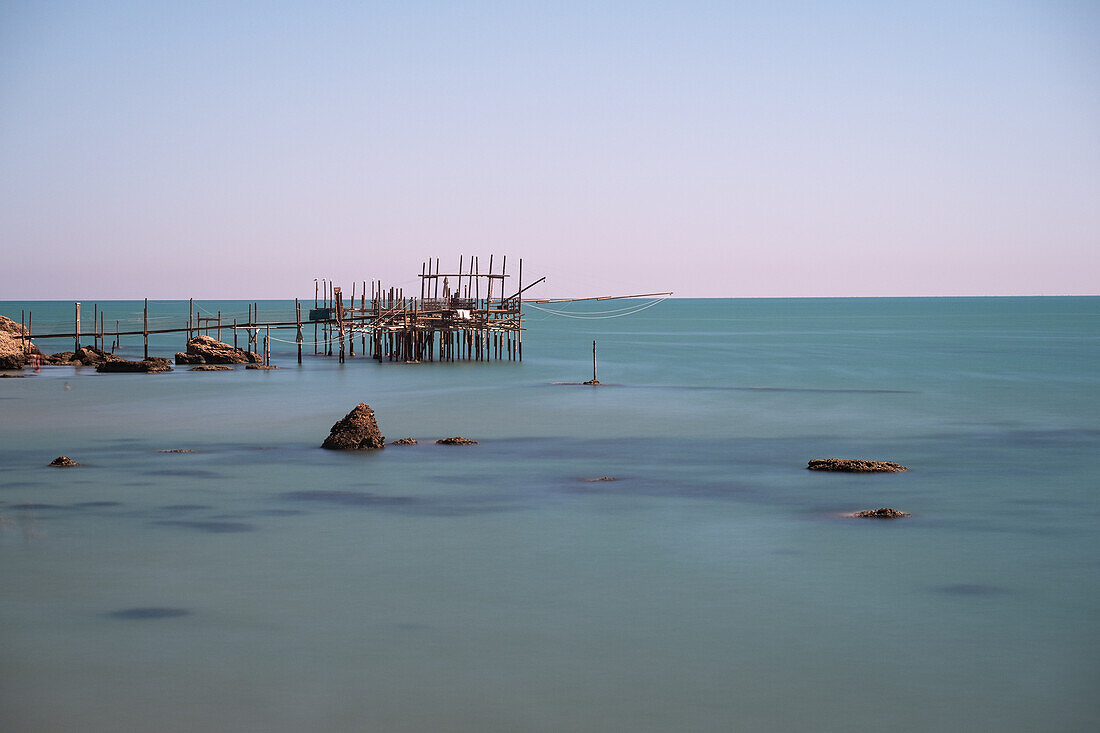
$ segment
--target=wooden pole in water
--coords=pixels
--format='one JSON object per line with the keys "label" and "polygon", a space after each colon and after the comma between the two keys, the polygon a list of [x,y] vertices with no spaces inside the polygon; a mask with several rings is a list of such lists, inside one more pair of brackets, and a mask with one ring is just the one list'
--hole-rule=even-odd
{"label": "wooden pole in water", "polygon": [[237,318],[234,318],[233,321],[234,348],[238,348]]}
{"label": "wooden pole in water", "polygon": [[220,309],[217,313],[217,337],[218,341],[221,341],[221,322],[222,324],[221,315]]}
{"label": "wooden pole in water", "polygon": [[592,348],[593,366],[593,374],[592,379],[593,383],[597,383],[597,343],[594,339]]}
{"label": "wooden pole in water", "polygon": [[104,314],[101,310],[100,315],[99,344],[100,351],[104,350],[105,345],[104,342]]}
{"label": "wooden pole in water", "polygon": [[302,364],[302,345],[303,339],[301,317],[301,309],[299,300],[296,298],[295,302],[296,308],[297,336],[296,334],[297,348],[297,360],[298,364]]}
{"label": "wooden pole in water", "polygon": [[93,330],[93,348],[96,348],[97,344],[97,334],[96,336],[98,321],[98,304],[93,302],[93,324],[92,322]]}
{"label": "wooden pole in water", "polygon": [[193,336],[193,327],[194,313],[193,298],[189,298],[189,307],[188,330],[187,339],[190,340]]}
{"label": "wooden pole in water", "polygon": [[144,298],[143,321],[143,348],[144,358],[148,359],[148,299]]}
{"label": "wooden pole in water", "polygon": [[74,351],[79,351],[80,347],[80,333],[81,329],[80,322],[80,315],[81,303],[76,301],[75,306],[75,319],[74,342]]}
{"label": "wooden pole in water", "polygon": [[[318,352],[318,326],[316,321],[314,321],[314,352],[316,356]],[[315,298],[314,309],[318,308],[318,298],[319,288],[318,279],[314,277],[315,283]]]}
{"label": "wooden pole in water", "polygon": [[517,339],[518,360],[522,362],[522,289],[523,260],[520,257],[518,272],[518,282],[519,292],[517,296],[517,313],[518,323],[516,341]]}
{"label": "wooden pole in water", "polygon": [[264,361],[265,365],[270,365],[270,324],[266,328],[266,332],[264,346],[264,355],[265,353]]}

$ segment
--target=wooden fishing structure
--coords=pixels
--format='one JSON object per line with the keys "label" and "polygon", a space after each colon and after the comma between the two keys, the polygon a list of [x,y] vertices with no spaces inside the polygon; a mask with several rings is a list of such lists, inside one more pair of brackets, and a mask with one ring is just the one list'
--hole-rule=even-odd
{"label": "wooden fishing structure", "polygon": [[215,334],[220,342],[223,328],[233,330],[233,345],[238,346],[238,333],[244,331],[247,349],[263,354],[265,364],[270,363],[271,331],[294,329],[298,363],[302,361],[305,330],[312,324],[314,354],[337,355],[342,363],[346,356],[355,356],[358,339],[361,353],[376,360],[404,362],[474,360],[522,360],[523,293],[543,281],[544,277],[523,286],[523,260],[518,261],[517,285],[510,286],[507,259],[490,255],[483,273],[481,258],[460,256],[457,271],[443,273],[439,257],[422,263],[418,295],[406,294],[402,287],[385,287],[380,280],[364,281],[358,294],[354,281],[349,298],[345,299],[346,289],[324,279],[316,280],[314,307],[308,311],[308,319],[303,322],[301,302],[296,298],[294,320],[261,321],[258,302],[249,303],[246,322],[223,323],[222,314],[202,315],[191,298],[185,327],[149,328],[149,299],[144,300],[141,329],[122,330],[116,320],[114,333],[107,331],[102,311],[95,305],[91,331],[81,324],[81,303],[75,303],[72,332],[32,333],[33,312],[25,312],[21,321],[24,350],[29,350],[32,339],[73,339],[74,352],[89,344],[102,350],[110,337],[112,349],[119,347],[122,336],[142,336],[144,357],[148,357],[149,335],[176,333],[186,334],[187,341],[199,335]]}
{"label": "wooden fishing structure", "polygon": [[[271,339],[296,344],[297,362],[301,364],[306,330],[312,325],[314,355],[354,357],[358,340],[359,354],[381,362],[523,361],[524,293],[547,279],[543,276],[523,286],[523,259],[518,260],[515,284],[511,284],[507,258],[490,255],[484,266],[480,257],[459,257],[457,270],[443,272],[439,257],[422,262],[418,293],[406,293],[402,287],[387,287],[379,280],[367,281],[352,281],[351,292],[327,279],[315,279],[315,302],[303,321],[301,300],[295,299],[294,320],[262,321],[257,302],[249,303],[246,321],[223,321],[222,312],[202,314],[191,298],[185,327],[149,328],[149,299],[144,300],[141,329],[122,330],[117,319],[113,333],[106,330],[104,314],[97,304],[93,306],[92,330],[81,327],[81,303],[75,303],[73,332],[33,334],[33,312],[24,312],[21,339],[29,352],[32,339],[73,339],[75,353],[91,338],[91,345],[104,351],[107,338],[111,337],[110,350],[120,347],[122,336],[142,336],[144,357],[149,357],[149,335],[183,333],[188,341],[196,336],[214,334],[220,342],[223,328],[233,332],[233,346],[238,347],[238,333],[245,332],[245,349],[262,354],[264,364],[270,364]],[[532,304],[669,296],[671,292],[527,301]],[[293,330],[295,340],[272,338],[271,331]]]}

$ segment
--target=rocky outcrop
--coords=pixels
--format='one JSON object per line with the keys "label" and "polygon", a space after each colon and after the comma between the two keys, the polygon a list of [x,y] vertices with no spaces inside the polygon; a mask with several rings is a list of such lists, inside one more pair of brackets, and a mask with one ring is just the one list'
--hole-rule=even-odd
{"label": "rocky outcrop", "polygon": [[116,358],[97,364],[96,372],[111,373],[132,373],[136,372],[147,373],[167,372],[173,369],[169,359],[158,357],[149,357],[140,361],[132,361]]}
{"label": "rocky outcrop", "polygon": [[0,315],[0,370],[11,370],[22,369],[27,360],[27,356],[24,350],[23,341],[17,337],[24,333],[24,329],[11,319]]}
{"label": "rocky outcrop", "polygon": [[477,441],[458,436],[437,440],[436,444],[453,445],[478,445]]}
{"label": "rocky outcrop", "polygon": [[841,459],[832,458],[828,459],[815,459],[808,461],[808,470],[840,472],[900,472],[909,470],[904,466],[893,462],[858,459]]}
{"label": "rocky outcrop", "polygon": [[900,511],[890,508],[883,507],[875,510],[865,510],[853,513],[849,516],[861,518],[892,519],[911,516],[910,513]]}
{"label": "rocky outcrop", "polygon": [[259,354],[235,347],[205,335],[199,335],[187,341],[186,353],[182,352],[176,353],[175,360],[177,364],[254,364],[261,363],[262,359]]}
{"label": "rocky outcrop", "polygon": [[419,443],[416,438],[406,437],[392,442],[391,445],[415,445]]}
{"label": "rocky outcrop", "polygon": [[380,432],[372,409],[364,403],[360,403],[342,419],[333,425],[330,431],[330,435],[325,439],[321,447],[326,449],[341,450],[363,450],[380,449],[385,447],[385,438]]}
{"label": "rocky outcrop", "polygon": [[81,465],[74,460],[66,456],[59,456],[52,461],[48,466],[61,467],[73,467]]}
{"label": "rocky outcrop", "polygon": [[[200,365],[191,367],[188,371],[232,371],[233,367],[226,365]],[[179,362],[177,358],[177,365]]]}
{"label": "rocky outcrop", "polygon": [[249,370],[274,370],[280,368],[276,365],[252,364],[248,364],[245,368]]}

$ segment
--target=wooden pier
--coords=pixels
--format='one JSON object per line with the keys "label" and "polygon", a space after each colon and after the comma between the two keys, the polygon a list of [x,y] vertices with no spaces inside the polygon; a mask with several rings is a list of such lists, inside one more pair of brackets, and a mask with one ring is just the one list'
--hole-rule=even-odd
{"label": "wooden pier", "polygon": [[148,298],[144,304],[141,330],[121,330],[116,320],[114,332],[106,331],[103,311],[94,305],[92,331],[81,328],[81,303],[76,303],[73,332],[33,334],[33,313],[25,313],[22,323],[24,348],[29,350],[32,339],[73,339],[75,352],[88,343],[103,350],[109,337],[116,348],[123,336],[143,336],[144,355],[148,358],[148,339],[151,334],[182,333],[188,340],[200,334],[221,336],[223,329],[232,330],[234,347],[242,330],[246,334],[246,349],[262,353],[265,364],[270,362],[271,331],[293,330],[299,364],[302,359],[305,329],[312,324],[314,354],[332,356],[335,351],[341,362],[348,356],[354,356],[358,339],[361,354],[381,362],[522,360],[523,292],[546,280],[542,277],[524,287],[522,258],[518,263],[516,284],[511,286],[506,259],[490,255],[486,264],[478,257],[460,257],[456,271],[442,272],[440,258],[422,262],[418,294],[406,294],[402,288],[386,287],[379,280],[367,281],[353,281],[350,296],[345,300],[346,288],[325,279],[315,280],[315,301],[304,322],[300,300],[295,299],[295,321],[261,321],[258,303],[249,303],[247,320],[223,323],[222,314],[198,315],[192,298],[185,326],[150,329]]}

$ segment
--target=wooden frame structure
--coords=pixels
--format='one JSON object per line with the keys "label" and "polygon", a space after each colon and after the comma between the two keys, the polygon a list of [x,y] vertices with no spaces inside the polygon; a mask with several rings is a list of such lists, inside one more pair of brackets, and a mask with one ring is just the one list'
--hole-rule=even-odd
{"label": "wooden frame structure", "polygon": [[[360,338],[361,352],[380,362],[385,360],[407,362],[473,360],[522,360],[523,292],[546,278],[523,287],[522,259],[519,263],[516,291],[508,295],[507,257],[499,261],[499,272],[495,271],[495,256],[489,255],[486,272],[481,272],[481,258],[460,256],[457,272],[442,272],[439,258],[422,262],[419,296],[406,295],[402,288],[386,287],[379,281],[372,282],[368,301],[366,281],[357,300],[353,283],[350,302],[345,303],[343,289],[325,281],[323,299],[315,286],[315,306],[309,315],[315,329],[315,344],[324,343],[330,356],[336,344],[342,361],[346,353],[354,354],[356,336]],[[299,350],[302,340],[299,314]]]}

